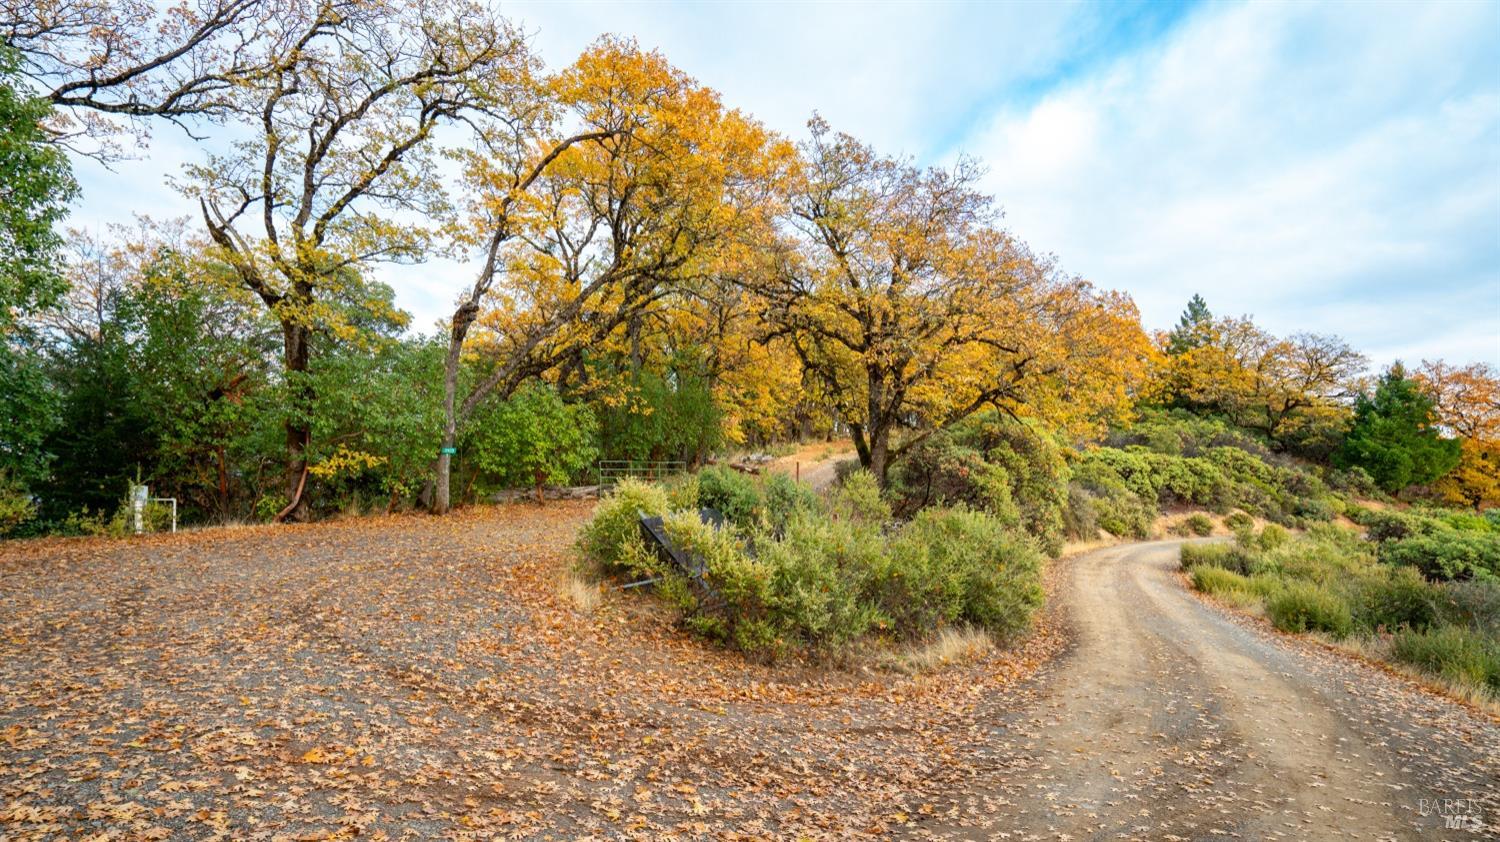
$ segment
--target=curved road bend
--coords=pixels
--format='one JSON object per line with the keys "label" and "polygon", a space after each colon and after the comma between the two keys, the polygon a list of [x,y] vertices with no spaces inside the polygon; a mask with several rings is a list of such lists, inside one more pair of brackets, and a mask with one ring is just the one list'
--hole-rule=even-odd
{"label": "curved road bend", "polygon": [[1500,725],[1413,687],[1410,683],[1303,641],[1273,635],[1197,600],[1177,578],[1178,541],[1106,548],[1065,562],[1059,599],[1076,641],[1026,691],[1031,701],[1001,719],[981,765],[990,769],[986,789],[959,797],[963,825],[934,832],[939,837],[1033,839],[1500,839]]}

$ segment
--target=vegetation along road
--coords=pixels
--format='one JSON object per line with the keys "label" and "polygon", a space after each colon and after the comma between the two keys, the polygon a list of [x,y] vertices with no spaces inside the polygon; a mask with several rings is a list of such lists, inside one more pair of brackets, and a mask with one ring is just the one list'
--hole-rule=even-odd
{"label": "vegetation along road", "polygon": [[[1476,838],[1487,816],[1489,836],[1500,830],[1500,730],[1495,723],[1309,642],[1263,631],[1199,601],[1177,579],[1178,542],[1157,542],[1102,549],[1067,562],[1062,594],[1076,644],[1037,681],[1032,702],[1002,720],[986,753],[998,766],[1001,786],[982,799],[991,816],[968,827],[978,837],[1011,832],[1014,838],[1309,839]],[[1465,815],[1452,833],[1432,799],[1464,799],[1446,812]]]}
{"label": "vegetation along road", "polygon": [[1056,564],[1054,609],[1031,642],[923,675],[756,665],[672,629],[654,600],[615,595],[583,614],[554,586],[589,503],[471,509],[457,518],[390,517],[277,529],[216,530],[129,543],[93,540],[12,545],[0,561],[0,836],[12,839],[77,838],[108,830],[120,838],[482,838],[500,832],[522,838],[845,838],[852,835],[947,838],[1315,838],[1432,838],[1444,818],[1421,814],[1423,799],[1471,797],[1486,820],[1498,815],[1500,728],[1479,716],[1321,648],[1251,628],[1198,601],[1174,578],[1175,544],[1120,545]]}

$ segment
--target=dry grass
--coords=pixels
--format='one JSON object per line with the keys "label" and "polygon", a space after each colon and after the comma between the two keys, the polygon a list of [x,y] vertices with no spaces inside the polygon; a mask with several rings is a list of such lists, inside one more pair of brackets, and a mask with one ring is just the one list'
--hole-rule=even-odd
{"label": "dry grass", "polygon": [[570,569],[563,572],[559,582],[559,591],[566,601],[582,613],[592,613],[600,603],[602,595],[599,583],[589,576],[581,572]]}
{"label": "dry grass", "polygon": [[892,655],[887,666],[908,674],[926,672],[976,659],[995,648],[991,637],[983,629],[965,628],[944,628],[932,642]]}
{"label": "dry grass", "polygon": [[1388,635],[1352,636],[1339,640],[1318,633],[1315,637],[1322,645],[1351,654],[1374,667],[1403,676],[1431,691],[1453,698],[1500,721],[1500,699],[1484,688],[1420,670],[1413,666],[1397,661],[1392,653],[1392,638]]}

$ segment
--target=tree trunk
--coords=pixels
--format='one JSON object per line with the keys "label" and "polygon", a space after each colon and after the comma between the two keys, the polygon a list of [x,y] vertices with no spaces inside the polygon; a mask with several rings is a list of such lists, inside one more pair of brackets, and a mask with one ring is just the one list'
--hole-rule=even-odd
{"label": "tree trunk", "polygon": [[310,356],[310,328],[304,324],[286,321],[282,324],[284,340],[284,361],[289,380],[293,381],[293,407],[285,422],[285,438],[287,450],[287,465],[285,479],[288,503],[276,520],[298,522],[308,519],[309,506],[305,488],[308,468],[307,451],[311,438],[310,423],[306,420],[315,396],[311,385],[306,379]]}
{"label": "tree trunk", "polygon": [[435,468],[435,481],[431,509],[434,514],[446,514],[451,506],[451,450],[455,449],[458,420],[456,395],[462,348],[468,330],[478,314],[477,295],[458,308],[451,323],[450,344],[445,360],[444,373],[444,426],[440,449]]}
{"label": "tree trunk", "polygon": [[870,431],[869,444],[869,462],[868,467],[882,489],[886,489],[889,460],[889,427],[882,422]]}

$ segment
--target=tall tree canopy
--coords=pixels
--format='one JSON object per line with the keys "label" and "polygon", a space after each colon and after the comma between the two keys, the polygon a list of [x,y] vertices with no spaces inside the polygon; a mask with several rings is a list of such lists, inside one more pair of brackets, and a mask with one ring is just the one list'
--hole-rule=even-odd
{"label": "tall tree canopy", "polygon": [[[920,169],[886,156],[814,119],[784,225],[785,238],[770,270],[749,280],[767,302],[771,333],[792,340],[806,367],[824,382],[853,434],[861,461],[883,480],[891,458],[925,436],[991,404],[1014,412],[1045,411],[1063,423],[1092,419],[1124,405],[1127,385],[1148,351],[1134,308],[1124,297],[1100,294],[1081,281],[1060,277],[1053,266],[999,228],[994,200],[976,187],[981,169],[967,159],[948,169]],[[899,446],[891,440],[899,427],[914,430]]]}
{"label": "tall tree canopy", "polygon": [[1347,416],[1349,403],[1358,389],[1367,359],[1336,336],[1302,333],[1279,339],[1246,317],[1211,319],[1206,308],[1190,304],[1177,328],[1157,338],[1161,353],[1154,379],[1155,398],[1168,404],[1206,410],[1224,415],[1237,425],[1260,431],[1276,445],[1314,450],[1335,439]]}
{"label": "tall tree canopy", "polygon": [[1460,447],[1458,441],[1442,437],[1432,399],[1423,393],[1418,383],[1407,376],[1403,367],[1398,363],[1381,376],[1373,394],[1360,394],[1356,402],[1352,427],[1334,456],[1334,463],[1344,468],[1361,467],[1387,492],[1397,493],[1411,486],[1431,483],[1454,468],[1459,461]]}
{"label": "tall tree canopy", "polygon": [[[711,272],[738,230],[755,225],[784,151],[762,126],[722,105],[717,95],[672,66],[660,55],[620,39],[604,38],[549,82],[549,91],[558,105],[559,124],[540,126],[542,154],[529,163],[496,167],[483,159],[473,162],[481,193],[477,227],[488,254],[479,277],[454,317],[445,388],[449,405],[445,447],[454,444],[463,423],[491,396],[507,397],[525,382],[619,342],[629,344],[640,313],[691,280]],[[481,372],[465,397],[458,399],[456,362],[478,307],[493,287],[488,309],[477,315],[483,328],[473,348]],[[439,458],[434,510],[447,509],[449,458]]]}
{"label": "tall tree canopy", "polygon": [[1434,403],[1439,423],[1459,438],[1461,445],[1461,456],[1458,467],[1440,479],[1436,490],[1449,502],[1478,509],[1500,505],[1500,376],[1493,367],[1480,363],[1454,367],[1441,361],[1424,362],[1413,376]]}
{"label": "tall tree canopy", "polygon": [[375,261],[414,261],[428,254],[436,224],[450,216],[450,202],[438,173],[440,150],[432,136],[440,126],[481,114],[497,100],[496,91],[529,72],[530,60],[518,30],[477,7],[455,4],[435,6],[403,0],[346,4],[293,3],[265,23],[266,68],[238,81],[224,108],[248,135],[231,152],[190,168],[185,191],[199,200],[206,226],[224,261],[277,318],[283,333],[285,374],[294,384],[286,425],[288,517],[302,517],[312,423],[306,414],[313,397],[307,373],[316,331],[344,335],[357,328],[327,298],[350,291],[360,269]]}

